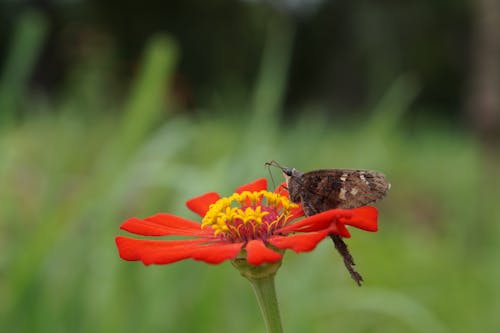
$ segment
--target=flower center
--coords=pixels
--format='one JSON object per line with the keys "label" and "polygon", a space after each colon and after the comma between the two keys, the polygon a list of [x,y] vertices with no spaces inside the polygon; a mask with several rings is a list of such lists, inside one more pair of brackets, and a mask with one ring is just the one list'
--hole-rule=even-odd
{"label": "flower center", "polygon": [[235,193],[229,197],[221,198],[210,206],[208,211],[202,221],[201,227],[210,226],[214,231],[214,235],[229,241],[246,241],[254,239],[264,239],[273,234],[275,230],[284,226],[291,214],[291,209],[299,206],[293,203],[286,197],[276,193],[265,191],[253,192],[245,191],[241,193]]}

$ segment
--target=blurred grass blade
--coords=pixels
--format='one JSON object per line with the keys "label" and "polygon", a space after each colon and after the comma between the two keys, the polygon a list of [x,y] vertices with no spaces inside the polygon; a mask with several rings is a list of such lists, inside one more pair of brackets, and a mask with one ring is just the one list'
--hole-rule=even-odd
{"label": "blurred grass blade", "polygon": [[122,147],[131,147],[136,146],[155,123],[160,118],[161,112],[165,110],[164,106],[168,100],[169,87],[177,61],[178,53],[178,49],[173,39],[161,34],[151,39],[144,56],[140,73],[136,80],[131,92],[130,98],[125,107],[125,114],[121,128],[120,143]]}
{"label": "blurred grass blade", "polygon": [[47,33],[47,22],[45,18],[40,12],[30,11],[21,16],[18,22],[11,40],[11,44],[3,66],[0,82],[0,128],[9,126],[14,119],[14,115],[23,97],[28,81],[30,75],[37,60],[38,60],[42,45]]}
{"label": "blurred grass blade", "polygon": [[294,35],[295,35],[295,28],[294,23],[289,16],[282,15],[271,16],[271,20],[268,25],[268,35],[261,62],[261,66],[256,85],[253,98],[253,114],[252,125],[250,133],[254,130],[262,130],[263,125],[270,130],[276,128],[278,119],[278,114],[283,105],[287,85],[289,66],[291,61]]}
{"label": "blurred grass blade", "polygon": [[411,74],[403,74],[396,79],[372,111],[372,117],[371,121],[366,122],[368,128],[365,130],[368,132],[375,133],[378,135],[385,135],[391,132],[398,127],[398,124],[404,115],[409,109],[419,92],[418,80]]}

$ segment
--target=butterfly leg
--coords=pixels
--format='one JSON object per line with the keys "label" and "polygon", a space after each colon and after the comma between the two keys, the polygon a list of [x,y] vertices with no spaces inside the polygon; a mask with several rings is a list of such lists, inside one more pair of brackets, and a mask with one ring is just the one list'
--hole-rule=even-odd
{"label": "butterfly leg", "polygon": [[360,286],[363,279],[360,273],[355,270],[354,267],[355,263],[353,258],[348,248],[346,243],[343,241],[342,237],[334,234],[329,235],[333,242],[337,250],[342,257],[345,266],[353,280]]}
{"label": "butterfly leg", "polygon": [[[348,248],[346,243],[343,241],[342,237],[334,234],[329,235],[333,242],[337,251],[338,251],[342,258],[345,266],[349,273],[352,279],[360,286],[363,279],[360,273],[354,269],[355,263],[353,258]],[[314,200],[302,200],[302,207],[304,212],[306,216],[311,216],[320,213],[319,209],[315,209]],[[320,206],[319,204],[315,206]]]}

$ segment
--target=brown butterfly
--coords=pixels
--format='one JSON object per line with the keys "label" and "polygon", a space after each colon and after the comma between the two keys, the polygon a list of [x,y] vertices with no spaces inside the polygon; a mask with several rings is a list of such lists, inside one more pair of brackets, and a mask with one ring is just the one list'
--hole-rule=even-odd
{"label": "brown butterfly", "polygon": [[[285,177],[290,198],[294,203],[301,203],[302,207],[306,216],[314,215],[330,209],[339,208],[345,209],[354,208],[370,204],[384,197],[390,188],[391,185],[387,181],[382,173],[369,170],[333,169],[316,170],[304,173],[292,168],[281,167],[276,161],[266,162],[266,165],[279,167],[282,171]],[[344,263],[352,278],[353,278],[359,286],[363,280],[362,276],[353,267],[355,263],[342,237],[332,234],[330,236],[333,241],[336,248],[343,258]]]}

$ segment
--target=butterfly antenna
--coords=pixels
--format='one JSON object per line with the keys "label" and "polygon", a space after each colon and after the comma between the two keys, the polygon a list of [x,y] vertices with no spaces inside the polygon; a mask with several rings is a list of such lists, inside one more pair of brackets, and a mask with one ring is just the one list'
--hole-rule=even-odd
{"label": "butterfly antenna", "polygon": [[[266,162],[265,165],[267,167],[273,186],[274,189],[276,186],[275,180],[271,171],[270,167],[272,166],[276,166],[277,163],[273,160],[274,161]],[[276,164],[274,164],[275,162]]]}
{"label": "butterfly antenna", "polygon": [[268,167],[273,166],[280,168],[282,170],[286,169],[280,165],[277,161],[273,160],[270,161],[266,162],[265,165],[266,166]]}

